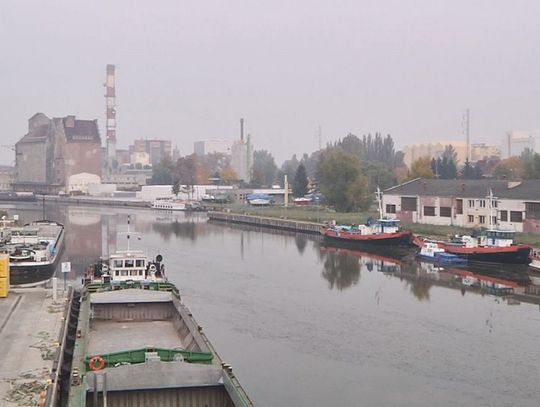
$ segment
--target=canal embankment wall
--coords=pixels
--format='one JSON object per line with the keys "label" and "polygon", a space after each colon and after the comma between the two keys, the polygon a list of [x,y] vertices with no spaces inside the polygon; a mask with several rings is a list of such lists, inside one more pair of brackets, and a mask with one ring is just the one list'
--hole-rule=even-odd
{"label": "canal embankment wall", "polygon": [[208,216],[209,220],[215,221],[250,225],[275,229],[291,231],[312,234],[319,234],[321,228],[324,224],[320,223],[301,221],[281,218],[265,217],[244,214],[216,211],[209,211]]}

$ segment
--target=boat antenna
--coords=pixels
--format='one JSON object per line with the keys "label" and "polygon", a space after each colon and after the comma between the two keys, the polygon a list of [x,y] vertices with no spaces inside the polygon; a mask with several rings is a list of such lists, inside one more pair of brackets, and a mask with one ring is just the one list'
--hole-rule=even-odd
{"label": "boat antenna", "polygon": [[377,190],[376,193],[375,193],[378,204],[380,219],[383,219],[383,215],[382,200],[382,196],[383,194],[379,187],[380,186],[377,186]]}

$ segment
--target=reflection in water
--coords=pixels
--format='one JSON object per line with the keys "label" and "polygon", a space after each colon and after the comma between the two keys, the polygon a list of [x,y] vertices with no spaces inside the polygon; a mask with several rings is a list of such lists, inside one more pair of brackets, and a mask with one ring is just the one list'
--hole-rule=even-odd
{"label": "reflection in water", "polygon": [[430,280],[418,279],[414,279],[412,280],[406,280],[406,283],[410,288],[411,293],[420,301],[429,301],[430,298],[429,291],[433,284],[428,281]]}
{"label": "reflection in water", "polygon": [[297,234],[295,237],[295,242],[298,249],[298,253],[303,254],[307,244],[307,239],[305,235]]}
{"label": "reflection in water", "polygon": [[167,241],[172,237],[182,238],[194,241],[197,237],[197,228],[199,224],[192,222],[180,222],[176,220],[171,223],[162,223],[156,222],[152,224],[152,229],[156,232],[166,241]]}
{"label": "reflection in water", "polygon": [[321,274],[329,283],[329,288],[331,289],[335,288],[341,291],[353,285],[358,284],[360,277],[360,266],[359,259],[349,256],[343,255],[338,252],[332,251],[321,251],[321,256],[324,268]]}
{"label": "reflection in water", "polygon": [[[532,302],[536,303],[540,302],[540,289],[529,277],[528,268],[521,265],[471,265],[459,267],[438,266],[429,262],[417,261],[414,257],[414,253],[394,252],[387,249],[385,253],[380,248],[359,250],[334,244],[323,243],[319,247],[320,255],[324,262],[324,268],[323,277],[330,282],[330,289],[335,286],[339,289],[343,289],[357,282],[361,271],[379,271],[398,277],[404,281],[411,294],[420,301],[430,302],[430,290],[434,285],[443,286],[460,290],[463,296],[468,291],[478,292],[483,295],[488,294],[503,296],[511,295],[513,299],[505,298],[509,303],[516,304],[518,298],[522,301]],[[352,269],[356,270],[354,276],[347,272]]]}

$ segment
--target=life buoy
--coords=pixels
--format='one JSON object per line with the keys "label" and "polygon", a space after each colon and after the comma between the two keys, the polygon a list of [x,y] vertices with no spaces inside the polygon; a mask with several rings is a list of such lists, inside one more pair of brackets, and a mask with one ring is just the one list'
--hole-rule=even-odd
{"label": "life buoy", "polygon": [[93,371],[97,371],[101,370],[105,367],[106,363],[103,357],[98,355],[96,355],[91,358],[88,363],[91,370]]}

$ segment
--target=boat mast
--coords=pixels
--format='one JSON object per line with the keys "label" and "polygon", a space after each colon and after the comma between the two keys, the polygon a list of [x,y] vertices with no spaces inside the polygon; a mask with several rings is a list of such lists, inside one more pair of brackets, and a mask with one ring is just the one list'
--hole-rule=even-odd
{"label": "boat mast", "polygon": [[127,252],[130,253],[130,216],[128,213],[127,220]]}
{"label": "boat mast", "polygon": [[492,230],[496,225],[493,224],[493,204],[497,199],[497,197],[494,197],[493,194],[491,187],[489,190],[489,194],[486,198],[488,199],[489,205],[489,229]]}
{"label": "boat mast", "polygon": [[377,185],[377,189],[376,193],[375,193],[378,204],[379,213],[380,217],[379,219],[383,219],[383,215],[382,198],[382,191],[380,191],[380,189]]}

